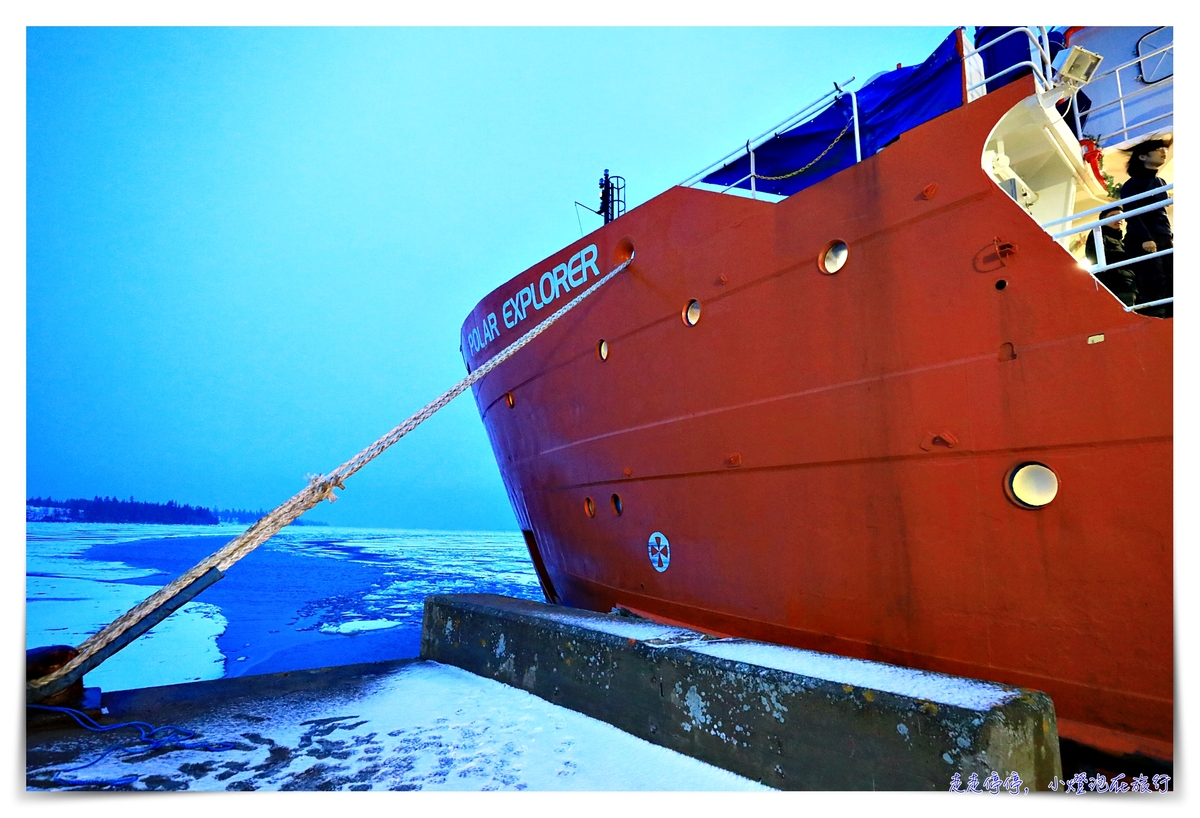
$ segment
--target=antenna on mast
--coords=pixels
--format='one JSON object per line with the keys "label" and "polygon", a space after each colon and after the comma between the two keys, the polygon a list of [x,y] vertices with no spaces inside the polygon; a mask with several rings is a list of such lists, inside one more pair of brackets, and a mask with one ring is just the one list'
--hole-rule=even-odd
{"label": "antenna on mast", "polygon": [[576,201],[575,204],[603,217],[605,225],[609,223],[622,215],[626,212],[625,191],[625,179],[620,176],[610,175],[609,169],[604,169],[604,175],[599,179],[600,199],[600,209],[594,210]]}

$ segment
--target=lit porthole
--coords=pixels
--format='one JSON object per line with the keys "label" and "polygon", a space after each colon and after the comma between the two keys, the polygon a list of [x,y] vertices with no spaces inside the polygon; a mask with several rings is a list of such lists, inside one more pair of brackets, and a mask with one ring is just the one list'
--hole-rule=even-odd
{"label": "lit porthole", "polygon": [[619,516],[623,515],[623,503],[621,497],[617,494],[613,494],[611,497],[611,504],[614,515]]}
{"label": "lit porthole", "polygon": [[682,316],[684,323],[689,326],[693,326],[698,323],[701,312],[701,303],[694,299],[689,301],[683,311]]}
{"label": "lit porthole", "polygon": [[607,360],[609,352],[608,342],[602,338],[597,344],[596,349],[596,353],[599,360],[603,362]]}
{"label": "lit porthole", "polygon": [[595,516],[596,510],[595,503],[591,497],[586,497],[584,503],[584,510],[587,517],[592,518]]}
{"label": "lit porthole", "polygon": [[829,244],[819,259],[819,265],[822,272],[829,274],[837,273],[844,265],[848,257],[848,247],[845,242],[838,240]]}
{"label": "lit porthole", "polygon": [[1044,507],[1056,498],[1059,485],[1057,476],[1048,466],[1034,462],[1020,464],[1012,469],[1006,481],[1007,494],[1016,504],[1024,508],[1034,509]]}
{"label": "lit porthole", "polygon": [[506,392],[504,395],[504,399],[505,403],[511,410],[515,405],[515,400],[514,396],[512,392]]}

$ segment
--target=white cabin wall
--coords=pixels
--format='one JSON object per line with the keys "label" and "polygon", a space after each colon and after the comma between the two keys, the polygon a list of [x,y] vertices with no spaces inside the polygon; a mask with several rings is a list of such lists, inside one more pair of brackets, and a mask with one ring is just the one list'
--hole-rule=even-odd
{"label": "white cabin wall", "polygon": [[[1083,128],[1084,135],[1100,136],[1103,147],[1119,147],[1153,136],[1173,131],[1173,116],[1121,133],[1129,124],[1173,113],[1173,80],[1164,80],[1151,84],[1139,81],[1140,67],[1135,63],[1119,71],[1121,92],[1128,97],[1132,92],[1145,91],[1122,104],[1089,114]],[[1157,37],[1168,40],[1173,34],[1173,28],[1152,26],[1134,27],[1097,26],[1083,28],[1072,35],[1070,43],[1102,55],[1103,60],[1097,71],[1097,78],[1084,87],[1094,110],[1118,97],[1116,76],[1110,72],[1115,68],[1136,58],[1138,40],[1160,28],[1164,29]]]}

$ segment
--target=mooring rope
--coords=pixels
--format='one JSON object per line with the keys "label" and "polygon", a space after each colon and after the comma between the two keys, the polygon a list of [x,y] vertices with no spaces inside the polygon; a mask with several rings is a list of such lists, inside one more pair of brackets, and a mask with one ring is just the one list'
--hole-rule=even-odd
{"label": "mooring rope", "polygon": [[236,748],[234,742],[191,741],[199,736],[196,732],[172,725],[166,725],[156,728],[145,722],[135,721],[101,726],[85,712],[72,708],[31,704],[26,705],[30,708],[61,713],[69,716],[86,730],[99,733],[128,728],[136,729],[140,735],[137,740],[148,746],[143,747],[111,746],[91,761],[77,766],[61,768],[52,767],[35,770],[27,775],[36,781],[68,787],[91,786],[126,787],[136,782],[140,775],[132,774],[111,779],[67,779],[61,777],[63,773],[74,772],[91,767],[113,754],[118,753],[126,756],[163,750],[204,750],[214,752],[222,752]]}
{"label": "mooring rope", "polygon": [[[334,488],[345,489],[344,481],[537,337],[576,306],[632,263],[631,256],[583,292],[422,409],[327,475],[314,476],[303,490],[253,524],[242,534],[118,618],[78,646],[78,654],[52,673],[27,682],[27,701],[36,702],[62,691],[200,591],[188,595],[186,591],[201,580],[206,580],[200,590],[220,578],[228,568],[321,501],[335,499]],[[150,618],[162,609],[166,611],[157,618]],[[129,632],[128,641],[117,642]],[[139,624],[145,622],[141,630],[135,630]]]}

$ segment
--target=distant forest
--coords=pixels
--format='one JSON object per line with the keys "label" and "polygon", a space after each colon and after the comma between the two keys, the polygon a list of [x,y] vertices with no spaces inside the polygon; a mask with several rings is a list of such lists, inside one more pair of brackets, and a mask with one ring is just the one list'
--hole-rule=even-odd
{"label": "distant forest", "polygon": [[[181,505],[172,500],[164,504],[138,501],[131,497],[127,500],[97,496],[90,500],[84,499],[55,500],[51,498],[36,497],[27,499],[27,522],[71,522],[215,525],[222,523],[252,524],[266,514],[266,510],[252,511],[241,509],[211,509],[189,505]],[[298,519],[292,525],[329,525],[323,522]]]}

